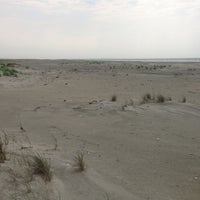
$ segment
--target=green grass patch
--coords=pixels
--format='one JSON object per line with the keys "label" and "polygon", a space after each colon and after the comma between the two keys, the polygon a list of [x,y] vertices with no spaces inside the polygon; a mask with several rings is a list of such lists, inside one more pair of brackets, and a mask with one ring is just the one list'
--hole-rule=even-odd
{"label": "green grass patch", "polygon": [[19,73],[18,71],[5,65],[6,64],[0,64],[0,76],[6,76],[17,77]]}

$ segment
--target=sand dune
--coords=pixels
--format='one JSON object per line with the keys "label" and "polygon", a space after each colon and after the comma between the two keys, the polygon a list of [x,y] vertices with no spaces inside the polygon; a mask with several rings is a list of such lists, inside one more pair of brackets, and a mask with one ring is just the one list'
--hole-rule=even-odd
{"label": "sand dune", "polygon": [[[9,143],[6,147],[7,159],[4,163],[0,163],[1,193],[0,199],[47,199],[80,200],[85,199],[94,200],[156,200],[200,200],[200,137],[199,133],[200,127],[200,63],[171,63],[113,62],[50,60],[16,60],[18,70],[22,72],[18,77],[0,77],[0,129],[8,135]],[[34,176],[33,180],[28,183],[23,181],[23,168],[16,162],[22,155],[26,156],[38,152],[50,160],[53,176],[51,182],[46,183],[38,176]],[[151,102],[141,105],[142,96],[147,93],[154,95],[160,94],[173,99],[162,103]],[[75,172],[74,167],[74,157],[79,151],[84,153],[84,157],[86,164],[86,170],[82,172]],[[117,95],[117,102],[110,101],[112,95]],[[182,102],[184,96],[187,102]]]}

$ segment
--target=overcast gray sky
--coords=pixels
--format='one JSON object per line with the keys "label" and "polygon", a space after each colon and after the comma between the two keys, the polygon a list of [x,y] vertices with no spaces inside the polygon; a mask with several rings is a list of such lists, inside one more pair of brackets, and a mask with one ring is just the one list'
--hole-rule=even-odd
{"label": "overcast gray sky", "polygon": [[0,57],[3,58],[93,58],[151,58],[200,57],[200,0],[0,0]]}

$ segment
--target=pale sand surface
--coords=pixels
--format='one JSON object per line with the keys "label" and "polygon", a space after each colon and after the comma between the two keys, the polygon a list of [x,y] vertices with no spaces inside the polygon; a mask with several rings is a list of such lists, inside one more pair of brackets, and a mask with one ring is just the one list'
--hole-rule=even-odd
{"label": "pale sand surface", "polygon": [[[157,63],[123,62],[72,61],[62,60],[17,60],[13,62],[20,64],[17,68],[23,73],[18,78],[0,77],[0,126],[8,135],[10,142],[7,148],[9,160],[0,165],[0,199],[51,199],[76,200],[200,200],[200,63]],[[24,184],[16,174],[15,178],[10,178],[11,171],[16,170],[19,174],[21,169],[17,169],[14,157],[31,152],[39,152],[49,158],[52,166],[53,177],[51,183],[45,183],[37,177],[34,178],[29,194],[22,194],[28,192],[19,184]],[[140,104],[142,96],[147,92],[155,95],[160,94],[172,98],[172,101],[161,104],[157,103]],[[85,153],[86,171],[79,173],[73,169],[73,158],[79,150]],[[113,94],[117,94],[117,101],[111,103],[110,99]],[[153,65],[165,65],[164,69],[153,69]],[[121,108],[124,104],[131,101],[135,103]],[[183,96],[187,99],[186,103],[181,103]],[[54,150],[56,140],[59,146]],[[19,130],[22,125],[25,131]]]}

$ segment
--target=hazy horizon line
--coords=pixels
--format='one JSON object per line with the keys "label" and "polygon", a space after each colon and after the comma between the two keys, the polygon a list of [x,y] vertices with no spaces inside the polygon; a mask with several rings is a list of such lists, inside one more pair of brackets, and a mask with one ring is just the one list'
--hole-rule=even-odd
{"label": "hazy horizon line", "polygon": [[84,61],[89,60],[93,60],[110,61],[138,61],[142,60],[140,61],[151,60],[196,60],[200,61],[200,57],[167,57],[165,58],[161,57],[149,58],[145,57],[147,58],[0,58],[0,60],[86,60]]}

